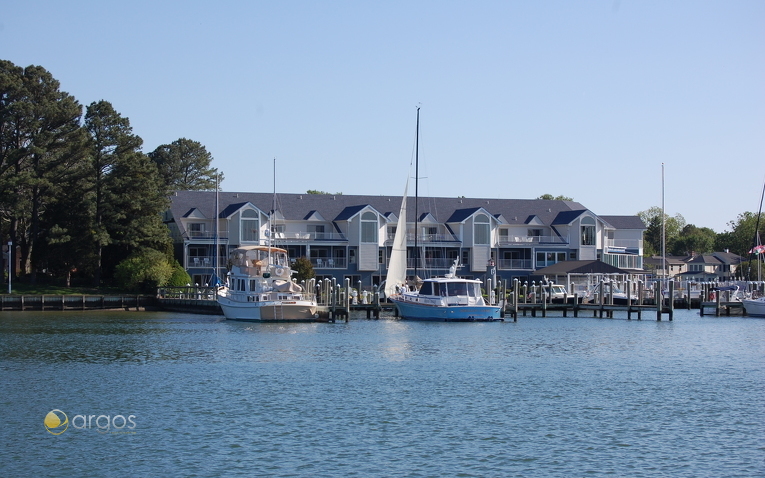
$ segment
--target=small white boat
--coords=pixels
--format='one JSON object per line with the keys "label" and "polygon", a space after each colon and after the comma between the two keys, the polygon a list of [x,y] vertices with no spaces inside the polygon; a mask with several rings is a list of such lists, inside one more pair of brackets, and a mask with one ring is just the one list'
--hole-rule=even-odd
{"label": "small white boat", "polygon": [[[629,297],[627,293],[609,282],[603,282],[603,303],[608,304],[612,297],[613,305],[627,305],[637,302],[637,298],[634,294]],[[587,291],[585,293],[582,300],[583,303],[589,303],[600,304],[600,285],[594,285]]]}
{"label": "small white boat", "polygon": [[231,270],[228,275],[227,285],[218,289],[218,302],[226,318],[232,320],[274,322],[306,322],[315,321],[317,317],[317,305],[314,295],[304,291],[302,287],[291,280],[292,271],[287,251],[283,249],[259,245],[240,247],[232,251],[230,258]]}
{"label": "small white boat", "polygon": [[748,316],[761,317],[765,317],[765,297],[761,297],[754,299],[743,299],[743,306]]}
{"label": "small white boat", "polygon": [[425,279],[419,289],[415,291],[402,290],[388,298],[396,305],[400,318],[414,320],[445,321],[498,321],[503,320],[501,316],[501,307],[487,304],[481,293],[481,281],[477,280],[459,278],[454,276],[455,264],[447,276]]}

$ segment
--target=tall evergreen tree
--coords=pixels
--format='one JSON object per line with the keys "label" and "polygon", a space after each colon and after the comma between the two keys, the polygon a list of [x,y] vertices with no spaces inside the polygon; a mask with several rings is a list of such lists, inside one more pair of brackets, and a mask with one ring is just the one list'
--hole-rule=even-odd
{"label": "tall evergreen tree", "polygon": [[0,61],[0,190],[4,191],[0,198],[0,213],[3,219],[3,225],[14,244],[20,247],[20,261],[24,272],[31,274],[33,281],[36,268],[35,250],[49,225],[42,221],[48,208],[54,203],[78,163],[82,159],[84,138],[80,125],[82,108],[72,96],[59,90],[59,82],[44,68],[37,66],[21,68],[8,61]]}
{"label": "tall evergreen tree", "polygon": [[[165,185],[168,190],[214,190],[216,186],[216,177],[219,173],[217,169],[211,167],[212,156],[201,143],[184,138],[180,138],[172,143],[160,146],[148,155],[156,164],[164,180]],[[218,182],[222,181],[224,175],[220,174]]]}
{"label": "tall evergreen tree", "polygon": [[[140,150],[143,140],[132,132],[129,120],[116,112],[110,103],[102,100],[88,106],[85,118],[85,126],[89,134],[90,165],[88,202],[90,211],[91,234],[94,277],[96,284],[100,283],[105,266],[110,270],[135,249],[143,246],[166,249],[169,239],[166,228],[161,221],[160,214],[167,206],[167,199],[161,178],[155,165]],[[108,261],[104,260],[104,252],[109,245]]]}

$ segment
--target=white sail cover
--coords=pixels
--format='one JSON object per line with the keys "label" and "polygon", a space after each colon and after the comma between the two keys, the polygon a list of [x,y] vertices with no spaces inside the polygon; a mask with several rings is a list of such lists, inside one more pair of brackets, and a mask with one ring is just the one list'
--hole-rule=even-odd
{"label": "white sail cover", "polygon": [[397,287],[405,284],[406,279],[407,259],[406,254],[407,250],[406,231],[406,225],[407,197],[409,181],[409,174],[407,174],[407,179],[400,210],[389,263],[385,286],[385,296],[389,297],[393,295],[397,292]]}

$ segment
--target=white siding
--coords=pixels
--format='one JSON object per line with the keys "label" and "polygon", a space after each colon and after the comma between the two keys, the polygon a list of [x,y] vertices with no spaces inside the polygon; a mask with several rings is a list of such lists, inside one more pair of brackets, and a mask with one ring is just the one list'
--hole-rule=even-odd
{"label": "white siding", "polygon": [[371,243],[367,244],[359,244],[358,271],[375,271],[379,269],[378,258],[378,254],[379,248],[377,244]]}

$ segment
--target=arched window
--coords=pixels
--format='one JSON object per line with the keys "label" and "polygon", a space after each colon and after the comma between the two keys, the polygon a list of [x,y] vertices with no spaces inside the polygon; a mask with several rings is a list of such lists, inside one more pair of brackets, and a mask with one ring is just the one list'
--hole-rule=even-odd
{"label": "arched window", "polygon": [[360,242],[365,243],[378,243],[378,222],[377,215],[371,212],[365,212],[361,217],[361,237]]}
{"label": "arched window", "polygon": [[240,220],[241,242],[257,242],[259,239],[259,215],[257,211],[249,209],[242,211]]}
{"label": "arched window", "polygon": [[486,245],[490,244],[490,229],[489,218],[484,214],[479,214],[475,216],[474,223],[474,244],[481,245]]}
{"label": "arched window", "polygon": [[595,222],[593,218],[589,217],[584,217],[581,221],[581,246],[592,246],[596,245],[596,233]]}

